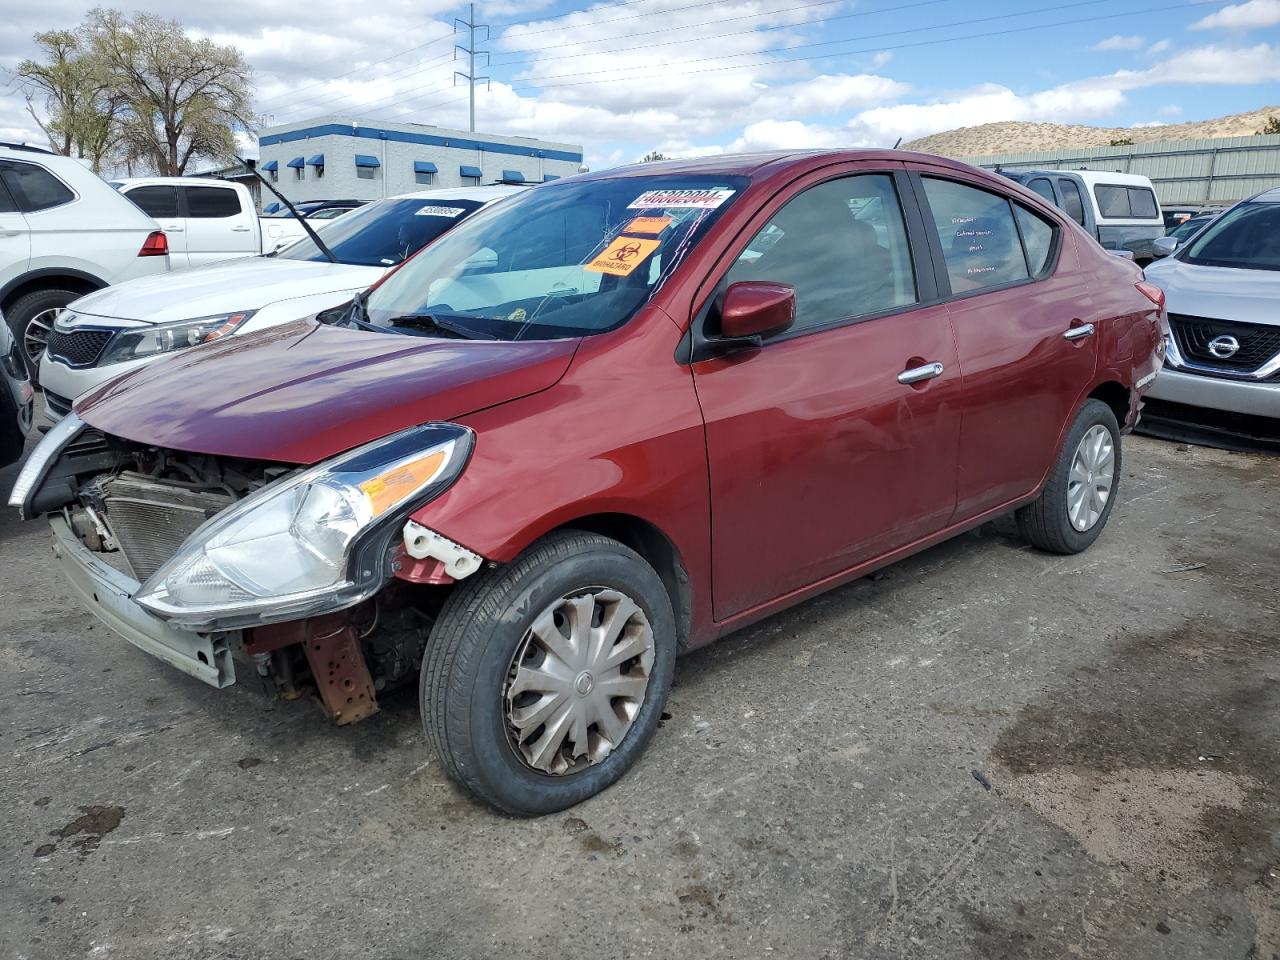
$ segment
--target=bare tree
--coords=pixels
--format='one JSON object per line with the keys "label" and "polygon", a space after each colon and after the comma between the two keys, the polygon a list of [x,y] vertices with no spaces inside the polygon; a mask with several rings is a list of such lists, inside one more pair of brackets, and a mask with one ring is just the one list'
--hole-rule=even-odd
{"label": "bare tree", "polygon": [[189,37],[178,22],[143,12],[128,16],[119,11],[96,9],[88,14],[85,29],[94,53],[122,107],[122,143],[128,162],[148,165],[160,175],[182,175],[193,158],[228,160],[234,155],[234,129],[251,129],[250,69],[239,49]]}
{"label": "bare tree", "polygon": [[96,172],[119,140],[121,104],[111,90],[101,65],[81,31],[54,30],[35,34],[34,39],[44,52],[43,63],[29,59],[21,62],[13,72],[25,96],[28,112],[47,137],[51,148],[57,152],[90,159]]}

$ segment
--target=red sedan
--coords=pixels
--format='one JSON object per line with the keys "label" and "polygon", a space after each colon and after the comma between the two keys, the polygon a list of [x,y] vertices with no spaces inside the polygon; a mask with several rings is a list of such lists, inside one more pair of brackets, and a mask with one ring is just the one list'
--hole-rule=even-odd
{"label": "red sedan", "polygon": [[219,687],[248,672],[287,697],[311,687],[340,724],[371,714],[384,691],[419,677],[424,726],[447,772],[478,797],[515,814],[561,810],[609,786],[633,763],[656,731],[678,654],[1009,511],[1034,546],[1066,554],[1085,549],[1101,533],[1118,494],[1121,442],[1164,355],[1164,299],[1133,264],[1108,255],[1057,209],[1005,179],[949,160],[901,152],[853,151],[748,156],[640,165],[543,185],[473,216],[347,307],[254,336],[216,341],[130,373],[79,402],[29,460],[12,497],[28,516],[49,513],[60,563],[81,600],[132,643]]}

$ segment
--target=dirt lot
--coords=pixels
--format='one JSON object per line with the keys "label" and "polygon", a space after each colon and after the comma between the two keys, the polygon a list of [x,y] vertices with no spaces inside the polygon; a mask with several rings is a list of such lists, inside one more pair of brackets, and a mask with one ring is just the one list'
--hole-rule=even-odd
{"label": "dirt lot", "polygon": [[352,728],[334,729],[306,702],[270,706],[246,689],[212,690],[133,650],[72,604],[54,568],[41,525],[0,519],[0,719],[7,762],[0,776],[6,821],[0,840],[0,957],[306,958],[679,957],[897,958],[1154,957],[1270,959],[1280,954],[1280,637],[1276,600],[1280,558],[1280,462],[1130,438],[1120,502],[1102,539],[1086,554],[1068,559],[1031,552],[1006,522],[993,524],[681,660],[667,720],[646,757],[618,787],[570,812],[536,821],[506,820],[470,802],[444,781],[420,731],[413,694],[392,697],[379,717]]}

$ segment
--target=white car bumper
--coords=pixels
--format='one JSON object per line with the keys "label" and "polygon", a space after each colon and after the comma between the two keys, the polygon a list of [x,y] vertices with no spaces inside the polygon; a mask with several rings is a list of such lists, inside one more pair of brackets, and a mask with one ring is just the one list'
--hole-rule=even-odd
{"label": "white car bumper", "polygon": [[65,416],[74,401],[82,395],[126,372],[150,362],[150,357],[137,360],[103,366],[73,367],[59,360],[52,359],[47,352],[41,357],[39,372],[39,383],[45,394],[45,415],[50,421],[55,422]]}

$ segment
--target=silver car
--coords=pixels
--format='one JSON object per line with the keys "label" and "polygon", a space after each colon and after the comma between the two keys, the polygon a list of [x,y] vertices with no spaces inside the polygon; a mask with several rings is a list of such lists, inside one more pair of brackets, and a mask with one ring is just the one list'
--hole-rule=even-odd
{"label": "silver car", "polygon": [[1181,245],[1168,236],[1156,243],[1157,251],[1173,253],[1146,268],[1146,278],[1165,291],[1172,336],[1168,343],[1166,363],[1147,397],[1140,429],[1156,435],[1235,448],[1280,450],[1280,191],[1279,187],[1239,203]]}

